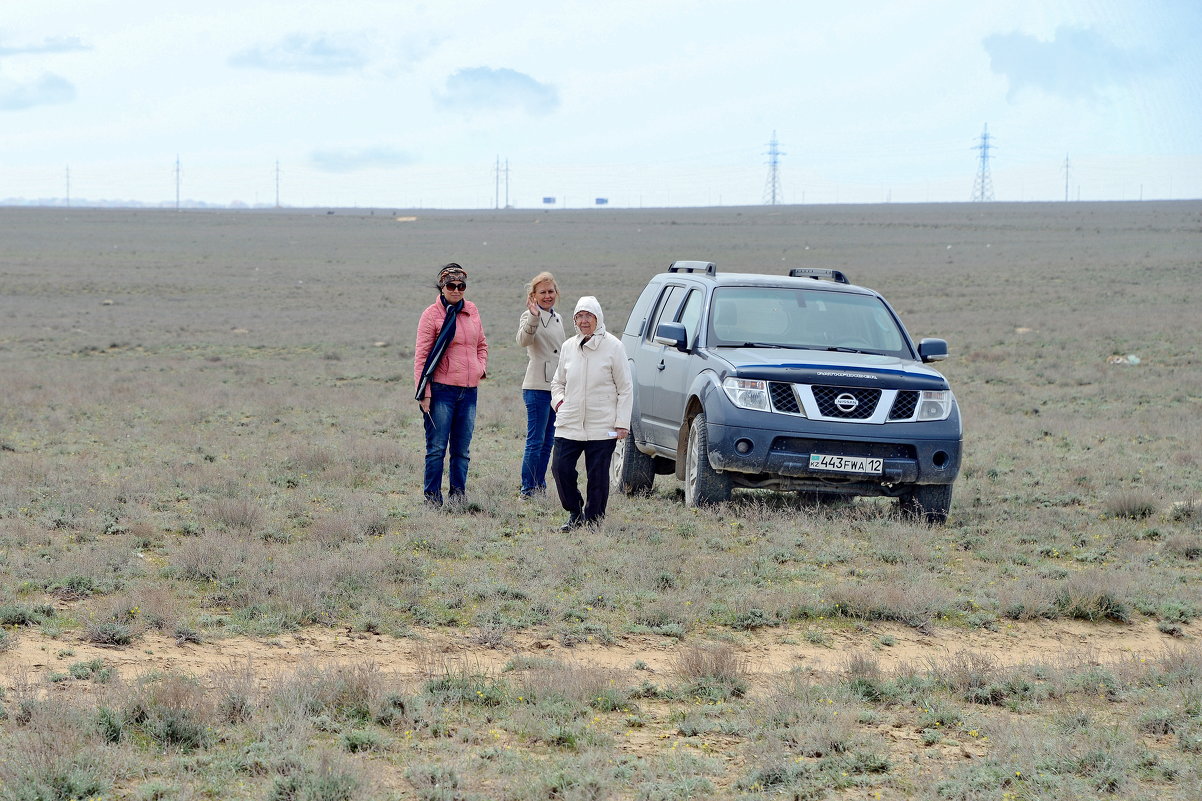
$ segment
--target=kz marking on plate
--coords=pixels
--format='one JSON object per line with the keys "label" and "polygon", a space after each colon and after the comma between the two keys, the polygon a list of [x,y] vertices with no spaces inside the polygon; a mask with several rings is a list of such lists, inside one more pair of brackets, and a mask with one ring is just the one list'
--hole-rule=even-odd
{"label": "kz marking on plate", "polygon": [[883,473],[883,459],[870,457],[853,457],[812,453],[809,460],[809,469],[817,470],[872,475],[879,475]]}

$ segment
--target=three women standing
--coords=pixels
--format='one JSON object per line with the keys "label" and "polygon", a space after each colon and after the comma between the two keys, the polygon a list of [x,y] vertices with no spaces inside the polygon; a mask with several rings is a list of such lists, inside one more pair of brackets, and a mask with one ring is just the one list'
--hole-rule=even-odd
{"label": "three women standing", "polygon": [[488,347],[477,305],[465,299],[467,273],[458,263],[447,263],[439,272],[436,284],[439,298],[422,312],[417,329],[414,358],[415,396],[423,413],[426,441],[426,449],[423,491],[427,502],[438,507],[443,504],[442,485],[444,463],[449,448],[449,497],[453,500],[462,498],[465,493],[479,382],[486,376]]}
{"label": "three women standing", "polygon": [[554,309],[560,292],[551,272],[541,272],[527,284],[527,308],[520,317],[516,338],[518,344],[527,349],[528,363],[522,386],[527,418],[527,435],[521,470],[520,498],[527,499],[546,490],[546,474],[554,440],[555,414],[551,407],[551,381],[559,364],[560,350],[565,334],[562,318]]}

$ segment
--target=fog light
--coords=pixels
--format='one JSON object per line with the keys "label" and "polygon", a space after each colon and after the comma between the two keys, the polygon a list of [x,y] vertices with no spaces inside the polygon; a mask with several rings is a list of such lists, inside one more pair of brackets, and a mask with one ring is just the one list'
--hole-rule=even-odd
{"label": "fog light", "polygon": [[932,455],[932,461],[935,467],[941,469],[945,468],[949,461],[949,456],[946,452],[938,451]]}
{"label": "fog light", "polygon": [[740,439],[736,441],[735,446],[736,451],[740,454],[747,454],[752,450],[753,446],[752,441],[745,439]]}

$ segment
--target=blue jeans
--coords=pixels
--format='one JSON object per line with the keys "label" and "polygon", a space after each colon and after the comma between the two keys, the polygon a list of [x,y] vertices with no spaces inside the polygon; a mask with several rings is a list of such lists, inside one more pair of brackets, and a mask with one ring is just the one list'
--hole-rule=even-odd
{"label": "blue jeans", "polygon": [[465,490],[477,401],[477,388],[432,383],[430,413],[424,416],[426,450],[423,488],[426,498],[438,502],[442,501],[441,489],[445,456],[450,448],[449,474],[450,496],[462,495]]}
{"label": "blue jeans", "polygon": [[554,441],[555,414],[551,407],[551,393],[547,390],[533,390],[527,389],[522,391],[527,413],[527,431],[525,448],[521,470],[521,493],[525,494],[546,489],[546,474]]}

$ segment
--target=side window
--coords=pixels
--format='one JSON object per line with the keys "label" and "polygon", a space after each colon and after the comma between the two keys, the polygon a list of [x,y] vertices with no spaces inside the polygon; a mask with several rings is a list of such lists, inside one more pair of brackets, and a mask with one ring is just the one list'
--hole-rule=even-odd
{"label": "side window", "polygon": [[659,306],[656,311],[652,324],[646,334],[647,340],[653,340],[659,325],[663,322],[671,322],[675,320],[675,315],[685,290],[681,285],[667,287]]}
{"label": "side window", "polygon": [[685,327],[687,335],[687,348],[692,349],[696,342],[700,319],[703,300],[703,293],[695,289],[690,291],[685,301],[684,307],[679,320]]}

